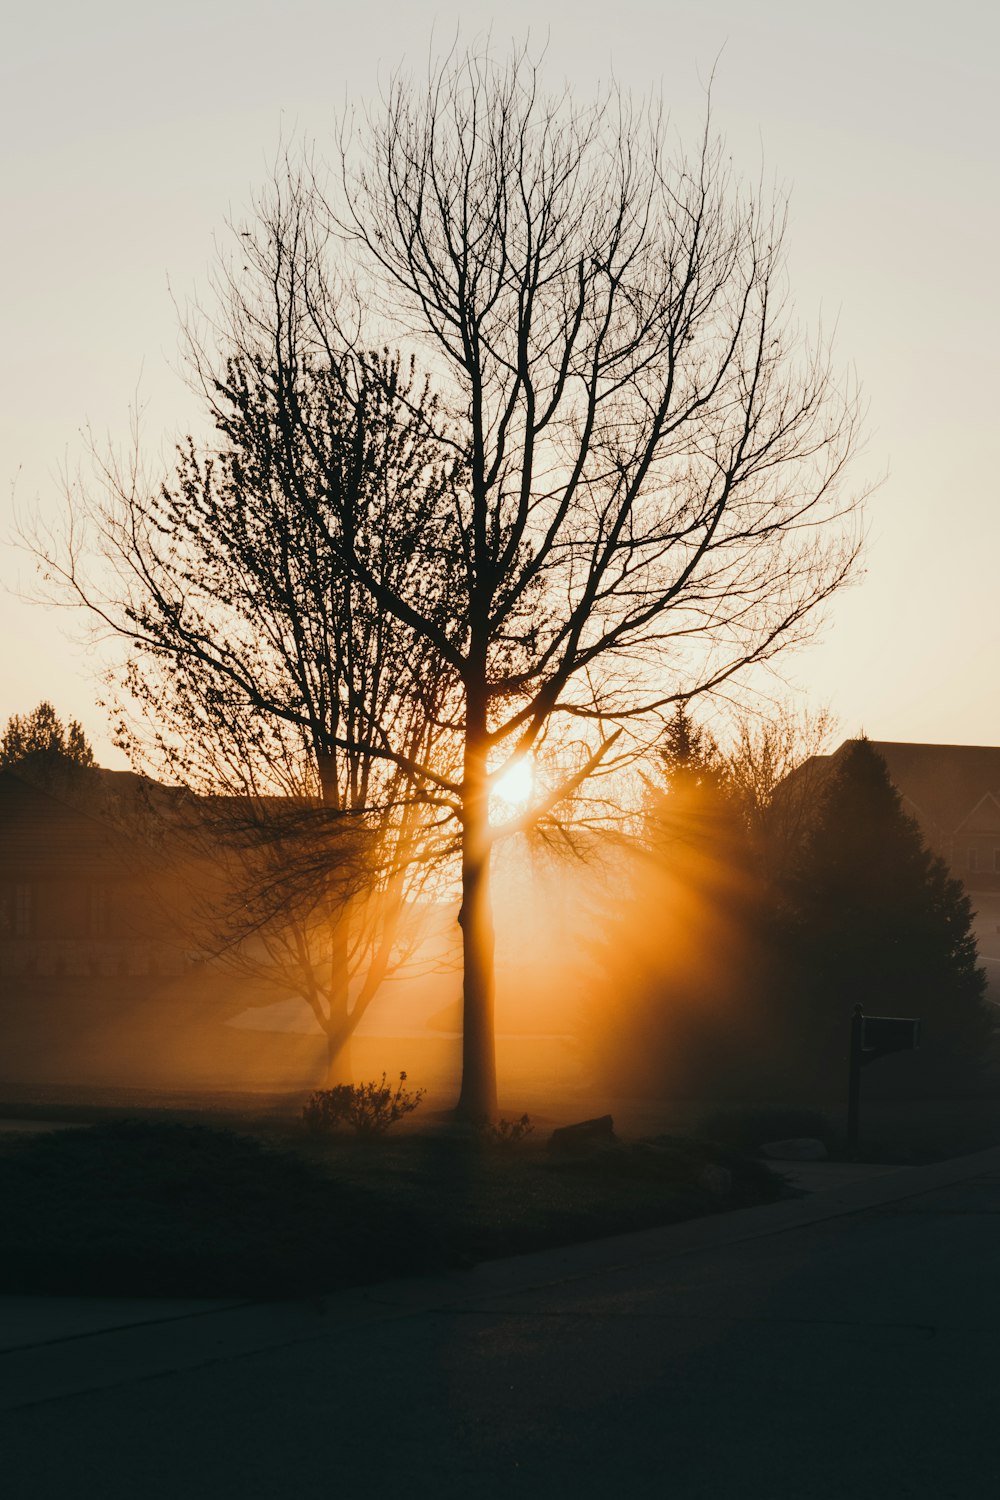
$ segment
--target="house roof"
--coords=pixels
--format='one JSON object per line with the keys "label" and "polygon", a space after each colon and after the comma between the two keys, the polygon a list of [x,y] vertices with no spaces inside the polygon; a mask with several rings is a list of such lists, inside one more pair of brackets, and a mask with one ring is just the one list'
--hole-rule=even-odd
{"label": "house roof", "polygon": [[992,793],[986,793],[957,827],[956,832],[971,835],[1000,836],[1000,800]]}
{"label": "house roof", "polygon": [[[940,844],[949,839],[988,793],[1000,798],[1000,746],[930,744],[870,740],[870,744],[885,760],[893,783],[932,844]],[[855,741],[847,740],[830,755],[813,758],[805,764],[825,762],[832,771]]]}
{"label": "house roof", "polygon": [[124,857],[126,849],[164,852],[164,833],[175,820],[180,790],[163,786],[133,773],[112,771],[97,767],[37,763],[0,769],[0,851],[7,860],[16,849],[19,867],[25,869],[25,850],[32,850],[28,863],[57,868],[61,859],[85,849]]}

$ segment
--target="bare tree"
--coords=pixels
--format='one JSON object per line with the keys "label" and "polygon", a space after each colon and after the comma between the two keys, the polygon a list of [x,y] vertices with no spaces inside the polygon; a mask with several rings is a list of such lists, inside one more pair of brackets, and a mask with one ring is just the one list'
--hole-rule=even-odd
{"label": "bare tree", "polygon": [[[671,705],[717,686],[809,633],[816,611],[847,578],[859,546],[841,481],[857,435],[857,398],[833,376],[828,350],[799,335],[788,304],[782,258],[785,206],[761,201],[735,177],[723,144],[707,131],[693,155],[669,154],[664,120],[612,91],[591,108],[545,96],[524,52],[503,65],[473,52],[435,67],[423,87],[399,77],[355,138],[346,130],[332,188],[316,172],[288,173],[261,217],[240,230],[242,255],[226,269],[220,314],[192,342],[211,410],[241,405],[244,380],[274,412],[274,447],[294,459],[281,485],[252,484],[281,536],[280,567],[327,566],[394,645],[401,686],[385,696],[363,687],[352,716],[310,718],[286,700],[268,704],[280,724],[307,725],[319,751],[389,770],[389,783],[367,786],[366,808],[398,786],[453,821],[461,857],[465,1064],[458,1112],[473,1120],[496,1113],[490,850],[512,832],[554,818],[591,776],[648,742]],[[153,571],[133,559],[154,544],[159,563],[196,516],[173,502],[142,514],[138,544],[121,534],[122,561],[136,583],[123,626],[182,679],[190,660],[210,667],[197,708],[208,726],[236,693],[258,708],[266,696],[234,667],[217,621],[234,585],[230,560],[189,576],[165,602]],[[380,392],[411,442],[454,456],[446,484],[341,482],[342,453],[302,387],[305,372],[337,389],[351,411]],[[491,823],[492,794],[514,763],[535,762],[537,792],[529,809]],[[301,660],[321,662],[352,636],[339,619],[305,642],[291,641],[295,684],[312,680]],[[401,379],[399,361],[359,353],[387,339],[418,355],[436,391]],[[436,733],[421,740],[412,714],[426,673],[443,707],[423,707]],[[309,520],[302,532],[284,521],[287,506]],[[189,593],[206,600],[204,619],[191,616]]]}
{"label": "bare tree", "polygon": [[796,711],[790,703],[777,703],[770,713],[741,711],[734,720],[734,732],[723,759],[728,792],[738,806],[749,835],[762,876],[771,880],[790,869],[817,811],[826,772],[824,755],[836,725],[828,709]]}
{"label": "bare tree", "polygon": [[[167,673],[151,685],[146,662],[128,681],[133,700],[143,699],[162,725],[164,698],[175,715],[169,760],[189,784],[194,778],[232,795],[212,804],[206,831],[227,860],[226,896],[215,912],[217,954],[234,966],[292,989],[306,1000],[327,1038],[330,1082],[351,1077],[349,1040],[383,981],[413,944],[402,918],[439,850],[455,839],[436,825],[434,785],[412,770],[440,760],[445,688],[439,667],[420,639],[375,607],[370,594],[341,566],[342,533],[367,528],[377,555],[372,565],[383,581],[418,563],[425,549],[447,546],[446,527],[438,515],[455,464],[425,428],[435,405],[424,383],[387,355],[317,362],[311,350],[298,344],[277,304],[276,338],[262,349],[255,325],[234,319],[225,367],[205,380],[220,445],[207,459],[189,444],[181,456],[168,510],[154,519],[154,530],[184,539],[186,577],[204,591],[206,626],[182,673],[176,615],[157,604],[142,622],[145,636],[171,642]],[[288,225],[279,219],[261,240],[262,270],[279,270]],[[392,723],[393,744],[371,742],[373,725]],[[224,637],[215,611],[222,599],[231,613]],[[226,688],[223,673],[236,655],[236,682]],[[205,374],[200,352],[192,345],[196,371]],[[427,594],[428,612],[442,606]]]}
{"label": "bare tree", "polygon": [[[437,358],[447,407],[465,430],[468,480],[459,515],[464,628],[443,654],[460,682],[465,705],[459,802],[462,828],[465,1031],[462,1112],[475,1117],[495,1109],[489,872],[491,781],[511,759],[531,754],[555,716],[593,725],[586,772],[606,758],[618,729],[658,713],[673,699],[720,683],[801,635],[808,616],[847,576],[857,545],[837,522],[851,509],[837,488],[856,435],[857,408],[832,377],[826,352],[804,345],[789,318],[782,271],[783,208],[759,204],[733,177],[723,145],[706,134],[694,158],[668,156],[659,115],[637,112],[616,93],[588,110],[546,96],[523,54],[500,68],[488,57],[467,55],[436,70],[421,90],[398,78],[356,152],[344,141],[340,194],[329,203],[330,221],[355,249],[382,314]],[[405,595],[383,601],[401,619],[413,611]]]}
{"label": "bare tree", "polygon": [[190,923],[199,949],[222,966],[249,979],[257,996],[295,994],[305,1001],[327,1040],[327,1084],[352,1081],[351,1039],[385,979],[413,960],[423,936],[420,897],[424,880],[434,874],[427,857],[428,826],[419,803],[390,804],[333,825],[312,796],[250,799],[202,798],[186,819],[187,845],[212,869]]}
{"label": "bare tree", "polygon": [[[128,464],[99,458],[99,484],[85,508],[113,583],[102,592],[96,570],[82,568],[78,531],[61,554],[43,540],[51,569],[101,620],[132,643],[113,696],[119,742],[133,760],[194,791],[181,830],[202,871],[215,870],[194,919],[200,946],[234,967],[302,994],[327,1037],[330,1076],[349,1075],[349,1038],[409,941],[399,920],[437,852],[455,841],[438,816],[433,778],[420,778],[415,768],[444,758],[434,747],[448,711],[440,666],[423,641],[373,605],[370,593],[341,566],[340,528],[363,527],[371,539],[371,564],[383,581],[419,563],[425,549],[446,546],[438,514],[456,462],[425,428],[434,404],[423,383],[388,355],[347,358],[338,366],[316,364],[276,316],[274,342],[262,348],[255,325],[236,330],[221,369],[205,382],[217,440],[201,449],[190,439],[178,450],[174,474],[158,486],[143,479],[137,442]],[[287,224],[279,223],[261,249],[282,251]],[[392,724],[392,740],[372,741],[379,724]]]}

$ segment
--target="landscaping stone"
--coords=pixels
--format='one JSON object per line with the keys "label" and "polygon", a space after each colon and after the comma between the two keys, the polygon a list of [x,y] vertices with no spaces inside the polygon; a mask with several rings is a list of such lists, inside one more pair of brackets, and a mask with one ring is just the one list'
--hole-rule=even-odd
{"label": "landscaping stone", "polygon": [[620,1144],[613,1131],[613,1117],[609,1114],[555,1129],[552,1133],[548,1143],[548,1150],[555,1154],[583,1157],[614,1149]]}

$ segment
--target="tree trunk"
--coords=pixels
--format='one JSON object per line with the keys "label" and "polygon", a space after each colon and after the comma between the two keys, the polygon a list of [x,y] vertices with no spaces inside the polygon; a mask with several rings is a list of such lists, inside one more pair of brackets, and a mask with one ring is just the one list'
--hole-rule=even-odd
{"label": "tree trunk", "polygon": [[340,910],[332,909],[328,915],[331,937],[330,967],[328,981],[327,1017],[326,1026],[328,1049],[328,1075],[327,1088],[339,1083],[352,1083],[351,1054],[352,1021],[349,1013],[348,910],[345,903]]}
{"label": "tree trunk", "polygon": [[327,1064],[325,1088],[332,1088],[339,1084],[353,1084],[352,1051],[352,1037],[349,1031],[346,1035],[331,1030],[327,1032]]}
{"label": "tree trunk", "polygon": [[462,904],[459,919],[463,936],[464,1001],[462,1086],[456,1112],[457,1118],[476,1124],[495,1119],[497,1112],[497,1092],[494,1026],[494,933],[490,884],[489,795],[486,777],[485,718],[482,714],[479,725],[470,722],[466,747],[463,819]]}
{"label": "tree trunk", "polygon": [[[336,872],[332,872],[327,876],[326,918],[330,935],[330,951],[325,1029],[327,1037],[327,1087],[353,1083],[351,1047],[352,1027],[349,1012],[349,941],[350,901],[343,891],[338,889]],[[335,752],[317,751],[317,767],[320,783],[322,804],[328,809],[341,810],[341,798],[337,780],[337,762]]]}

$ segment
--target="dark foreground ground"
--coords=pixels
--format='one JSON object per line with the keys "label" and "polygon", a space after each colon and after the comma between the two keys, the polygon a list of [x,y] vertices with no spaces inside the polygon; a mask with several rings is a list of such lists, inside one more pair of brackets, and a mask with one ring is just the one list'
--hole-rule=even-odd
{"label": "dark foreground ground", "polygon": [[614,1140],[586,1157],[552,1155],[544,1138],[512,1142],[455,1132],[444,1125],[361,1142],[353,1137],[313,1140],[291,1126],[235,1130],[152,1115],[28,1133],[6,1132],[0,1138],[0,1292],[150,1296],[297,1297],[385,1279],[471,1265],[477,1261],[664,1224],[777,1199],[788,1189],[767,1167],[707,1141],[664,1135],[643,1143]]}
{"label": "dark foreground ground", "polygon": [[[736,1210],[788,1195],[785,1183],[752,1158],[762,1141],[782,1136],[820,1135],[835,1159],[844,1155],[843,1110],[835,1105],[823,1112],[755,1107],[718,1111],[704,1105],[617,1101],[614,1106],[620,1149],[582,1160],[555,1159],[545,1148],[552,1126],[573,1117],[580,1100],[557,1100],[553,1115],[535,1115],[535,1130],[514,1147],[449,1131],[446,1113],[423,1110],[377,1141],[309,1140],[296,1122],[302,1101],[287,1095],[178,1095],[49,1089],[0,1101],[0,1293],[294,1298],[404,1275],[426,1275],[483,1261]],[[1000,1099],[975,1098],[914,1103],[865,1101],[861,1161],[903,1165],[931,1162],[1000,1143]],[[52,1124],[88,1128],[50,1130]]]}
{"label": "dark foreground ground", "polygon": [[950,1163],[890,1170],[803,1198],[630,1236],[302,1303],[186,1306],[0,1301],[0,1321],[12,1329],[0,1358],[0,1445],[5,1493],[18,1497],[176,1500],[400,1492],[411,1497],[676,1497],[681,1500],[945,1500],[998,1493],[1000,1456],[996,1433],[1000,1325],[1000,1150]]}

